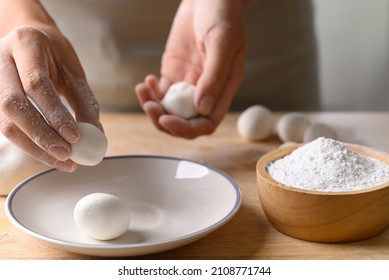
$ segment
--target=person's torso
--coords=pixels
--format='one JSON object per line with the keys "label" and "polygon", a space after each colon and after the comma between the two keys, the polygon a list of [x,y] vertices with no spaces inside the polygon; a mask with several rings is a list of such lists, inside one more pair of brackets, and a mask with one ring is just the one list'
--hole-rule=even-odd
{"label": "person's torso", "polygon": [[[80,59],[86,73],[88,81],[103,110],[139,110],[139,105],[134,92],[135,85],[143,80],[148,73],[159,75],[161,58],[173,18],[180,2],[176,0],[157,1],[153,0],[43,0],[41,1],[65,35],[72,43]],[[308,0],[295,1],[279,0],[254,0],[248,8],[246,15],[248,42],[248,49],[244,82],[231,108],[241,109],[253,103],[261,103],[278,109],[289,102],[305,103],[307,97],[293,98],[289,101],[283,99],[286,97],[299,94],[303,91],[312,92],[317,85],[314,80],[316,73],[312,72],[316,64],[316,56],[312,20],[312,3]],[[310,74],[313,85],[306,81]],[[308,76],[302,77],[309,72]]]}

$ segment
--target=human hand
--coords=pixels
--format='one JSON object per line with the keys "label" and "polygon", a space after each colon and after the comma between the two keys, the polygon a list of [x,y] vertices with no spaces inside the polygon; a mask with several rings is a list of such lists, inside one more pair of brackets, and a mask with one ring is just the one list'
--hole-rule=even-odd
{"label": "human hand", "polygon": [[72,107],[77,121],[92,123],[102,129],[99,119],[99,110],[97,102],[88,85],[82,68],[74,51],[70,44],[55,26],[36,27],[32,26],[22,26],[13,29],[0,39],[0,130],[10,141],[35,158],[49,165],[64,171],[72,171],[76,170],[76,164],[69,159],[71,152],[71,144],[77,141],[80,136],[76,121],[60,99],[60,95],[64,96]]}
{"label": "human hand", "polygon": [[[224,117],[242,81],[245,55],[246,42],[244,26],[244,6],[240,1],[232,0],[183,0],[176,14],[162,59],[161,78],[159,80],[154,76],[148,76],[143,83],[137,84],[136,91],[140,103],[143,109],[158,129],[175,136],[187,138],[194,138],[198,136],[212,133]],[[177,116],[166,114],[160,102],[170,85],[180,81],[184,81],[196,85],[194,104],[199,113],[198,117],[187,120]]]}

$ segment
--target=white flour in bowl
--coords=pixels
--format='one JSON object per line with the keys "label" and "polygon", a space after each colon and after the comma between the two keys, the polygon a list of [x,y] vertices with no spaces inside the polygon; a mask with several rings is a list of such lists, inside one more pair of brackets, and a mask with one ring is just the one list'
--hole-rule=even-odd
{"label": "white flour in bowl", "polygon": [[271,177],[285,185],[303,189],[330,192],[342,192],[358,190],[375,186],[385,182],[389,180],[389,166],[377,160],[360,155],[351,149],[344,143],[328,138],[321,137],[296,149],[291,154],[268,165],[267,170]]}

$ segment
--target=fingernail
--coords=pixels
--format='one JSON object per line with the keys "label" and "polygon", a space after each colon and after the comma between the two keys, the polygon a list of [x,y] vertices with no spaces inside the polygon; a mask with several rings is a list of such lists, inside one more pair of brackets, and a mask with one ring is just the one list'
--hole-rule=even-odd
{"label": "fingernail", "polygon": [[58,161],[54,163],[54,166],[58,169],[62,171],[70,172],[74,172],[77,168],[77,165],[72,161],[68,160],[66,161]]}
{"label": "fingernail", "polygon": [[79,137],[79,133],[72,128],[68,125],[65,125],[61,127],[59,131],[66,141],[70,143],[73,143],[77,141]]}
{"label": "fingernail", "polygon": [[56,146],[50,146],[49,151],[50,154],[57,159],[62,161],[67,160],[70,156],[70,151],[69,151],[62,147]]}
{"label": "fingernail", "polygon": [[199,109],[200,113],[204,115],[208,115],[212,110],[214,105],[215,100],[214,99],[212,96],[205,96],[200,100]]}

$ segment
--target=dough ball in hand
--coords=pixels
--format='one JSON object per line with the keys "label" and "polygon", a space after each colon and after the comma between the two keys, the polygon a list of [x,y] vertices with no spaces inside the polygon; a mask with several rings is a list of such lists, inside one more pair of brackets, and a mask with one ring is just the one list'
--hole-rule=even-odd
{"label": "dough ball in hand", "polygon": [[70,158],[75,162],[82,165],[92,166],[96,165],[101,162],[105,155],[108,145],[108,141],[105,135],[95,126],[89,123],[79,122],[78,126],[80,130],[80,139],[75,143],[71,144],[72,152]]}
{"label": "dough ball in hand", "polygon": [[324,137],[332,139],[337,140],[337,134],[334,129],[333,129],[329,126],[323,123],[314,123],[310,125],[309,125],[305,131],[304,133],[303,140],[307,143],[313,141],[318,138],[320,137]]}
{"label": "dough ball in hand", "polygon": [[186,119],[189,119],[198,115],[197,111],[194,104],[194,98],[195,86],[184,82],[179,82],[170,86],[166,94],[162,100],[161,103],[164,109],[170,114],[174,114]]}
{"label": "dough ball in hand", "polygon": [[272,134],[273,128],[273,115],[271,111],[265,107],[261,105],[253,105],[242,112],[239,117],[237,123],[237,129],[240,136],[246,139],[253,141],[263,140],[267,138]]}
{"label": "dough ball in hand", "polygon": [[294,142],[299,143],[303,142],[303,139],[305,131],[310,124],[310,120],[303,114],[298,112],[291,112],[281,116],[277,124],[277,132],[280,139],[284,142]]}
{"label": "dough ball in hand", "polygon": [[128,229],[130,221],[130,217],[128,209],[120,199],[114,195],[103,193],[92,193],[80,199],[75,206],[73,215],[74,217],[74,221],[78,229],[86,235],[97,240],[108,240],[116,238],[125,233]]}

